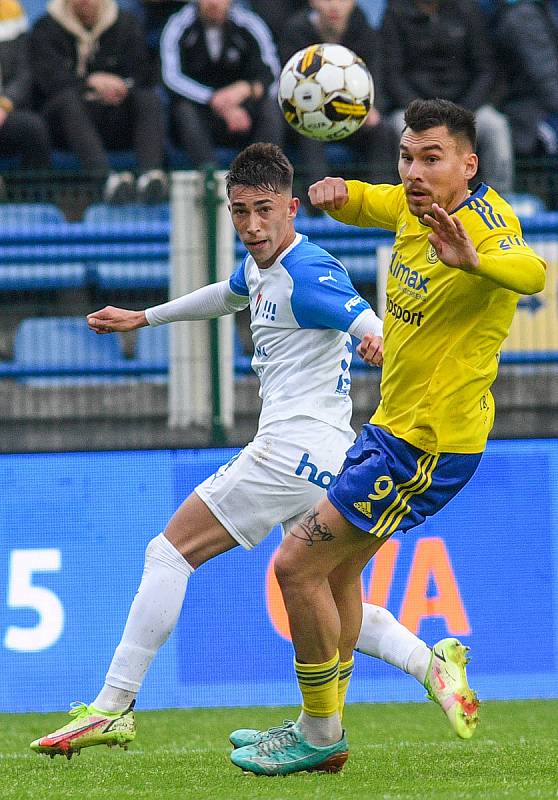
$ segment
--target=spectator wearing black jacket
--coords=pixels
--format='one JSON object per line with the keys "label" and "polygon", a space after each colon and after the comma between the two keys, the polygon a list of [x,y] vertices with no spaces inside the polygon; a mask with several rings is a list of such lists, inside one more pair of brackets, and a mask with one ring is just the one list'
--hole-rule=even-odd
{"label": "spectator wearing black jacket", "polygon": [[[398,138],[388,120],[382,116],[383,104],[382,44],[379,33],[368,24],[363,13],[356,5],[356,0],[310,0],[310,8],[296,14],[288,20],[279,43],[281,60],[283,64],[297,51],[317,42],[337,43],[346,46],[358,55],[366,64],[373,78],[375,89],[374,105],[362,127],[344,141],[358,163],[360,176],[373,183],[393,182],[397,179],[393,168],[396,158]],[[302,136],[296,136],[296,151],[309,185],[328,173],[327,150],[324,144]],[[305,202],[308,211],[312,213],[312,206]]]}
{"label": "spectator wearing black jacket", "polygon": [[27,49],[27,18],[18,0],[0,0],[0,156],[18,155],[21,160],[21,167],[36,170],[47,169],[50,165],[50,146],[46,125],[40,116],[30,110],[32,102],[32,78]]}
{"label": "spectator wearing black jacket", "polygon": [[552,0],[499,0],[493,20],[492,30],[495,41],[504,90],[500,106],[511,122],[515,150],[518,155],[556,154],[558,150],[557,124],[550,125],[548,119],[558,114],[558,22]]}
{"label": "spectator wearing black jacket", "polygon": [[249,4],[251,9],[263,19],[270,29],[274,37],[275,41],[279,41],[284,29],[286,21],[292,16],[299,11],[304,10],[307,6],[306,0],[281,0],[281,2],[273,2],[269,0],[250,0]]}
{"label": "spectator wearing black jacket", "polygon": [[105,186],[105,200],[115,202],[124,202],[134,198],[134,181],[130,172],[110,174],[108,151],[134,146],[140,173],[137,183],[139,199],[150,202],[162,200],[166,194],[166,177],[162,170],[165,135],[164,115],[161,101],[152,82],[152,70],[142,30],[134,16],[119,9],[114,0],[51,0],[47,7],[47,15],[37,21],[31,33],[30,56],[41,107],[49,122],[54,141],[77,154],[83,169],[108,176]]}
{"label": "spectator wearing black jacket", "polygon": [[390,0],[384,17],[382,31],[386,57],[385,74],[388,99],[394,112],[391,119],[399,133],[403,126],[403,109],[415,98],[429,99],[440,98],[450,100],[475,112],[477,125],[481,172],[484,179],[499,192],[505,195],[513,189],[513,150],[510,127],[506,117],[497,111],[490,102],[496,76],[493,52],[489,42],[483,13],[475,0]]}
{"label": "spectator wearing black jacket", "polygon": [[216,145],[238,147],[257,141],[267,141],[281,144],[283,131],[281,114],[275,96],[270,91],[278,76],[279,64],[275,46],[268,27],[258,16],[242,8],[231,6],[231,0],[198,0],[170,18],[162,34],[160,48],[163,81],[171,96],[171,111],[176,139],[196,167],[217,164]]}

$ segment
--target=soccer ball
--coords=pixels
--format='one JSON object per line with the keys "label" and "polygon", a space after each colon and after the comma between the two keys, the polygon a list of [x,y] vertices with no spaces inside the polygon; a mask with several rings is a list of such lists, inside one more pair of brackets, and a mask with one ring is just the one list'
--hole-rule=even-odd
{"label": "soccer ball", "polygon": [[374,90],[372,78],[363,60],[344,46],[326,43],[312,45],[295,53],[288,61],[282,71],[279,83],[278,101],[286,121],[298,132],[310,138],[325,141],[335,141],[344,139],[360,128],[367,116],[373,102]]}

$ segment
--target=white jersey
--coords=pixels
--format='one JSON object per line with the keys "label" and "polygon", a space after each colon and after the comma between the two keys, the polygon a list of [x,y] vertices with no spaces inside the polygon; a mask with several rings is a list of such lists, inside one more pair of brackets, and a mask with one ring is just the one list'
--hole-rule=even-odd
{"label": "white jersey", "polygon": [[348,332],[362,313],[371,307],[355,290],[344,266],[330,254],[298,233],[293,243],[280,254],[272,266],[261,270],[249,254],[228,281],[232,292],[249,298],[254,355],[251,364],[259,378],[262,404],[260,428],[270,421],[305,416],[323,421],[337,428],[349,430],[352,408],[349,394],[351,381],[349,369],[352,355],[351,338]]}

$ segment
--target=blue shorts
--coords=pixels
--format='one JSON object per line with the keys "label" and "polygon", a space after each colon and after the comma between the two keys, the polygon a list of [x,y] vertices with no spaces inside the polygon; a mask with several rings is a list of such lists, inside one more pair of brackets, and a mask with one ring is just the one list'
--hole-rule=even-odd
{"label": "blue shorts", "polygon": [[404,532],[418,525],[444,507],[472,478],[482,458],[482,454],[427,453],[371,424],[365,424],[359,437],[347,453],[342,468],[328,490],[328,499],[349,523],[381,539],[386,539],[397,531]]}

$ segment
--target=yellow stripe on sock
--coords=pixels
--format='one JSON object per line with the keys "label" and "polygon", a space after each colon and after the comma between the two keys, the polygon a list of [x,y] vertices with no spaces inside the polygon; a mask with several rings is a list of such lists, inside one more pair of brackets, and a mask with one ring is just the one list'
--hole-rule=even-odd
{"label": "yellow stripe on sock", "polygon": [[337,713],[338,707],[339,659],[339,655],[337,651],[330,661],[319,664],[308,664],[295,661],[295,670],[303,700],[302,710],[311,716],[320,717],[329,717]]}
{"label": "yellow stripe on sock", "polygon": [[338,694],[338,710],[340,718],[342,719],[344,708],[346,695],[354,667],[354,659],[352,656],[351,659],[344,662],[340,662],[339,669]]}

